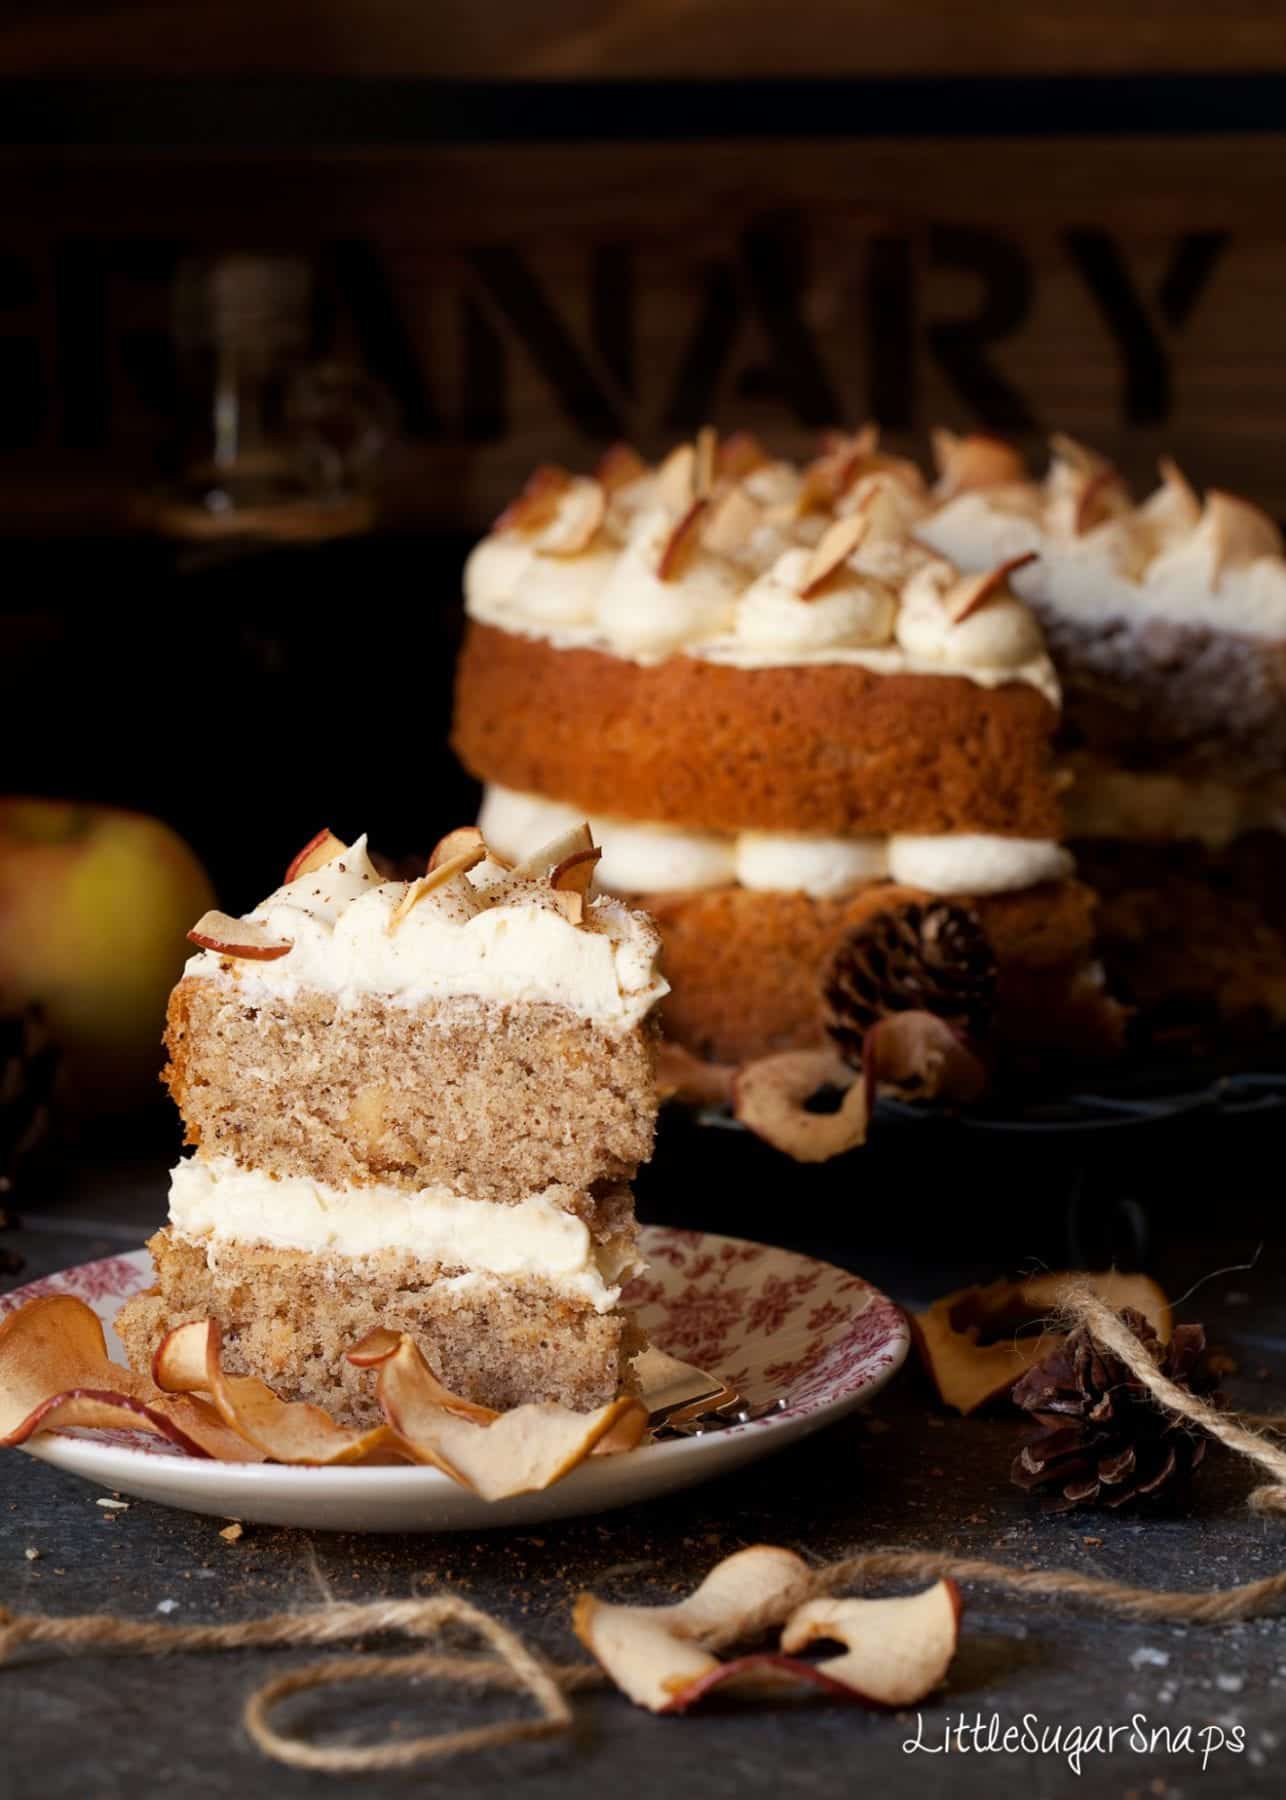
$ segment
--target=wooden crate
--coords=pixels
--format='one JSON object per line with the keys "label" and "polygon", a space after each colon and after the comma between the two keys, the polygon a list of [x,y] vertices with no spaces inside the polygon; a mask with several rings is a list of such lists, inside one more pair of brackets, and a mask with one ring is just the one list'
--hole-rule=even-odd
{"label": "wooden crate", "polygon": [[[1109,5],[914,9],[884,4],[574,6],[502,8],[485,36],[475,8],[446,7],[456,26],[427,39],[408,0],[382,0],[352,44],[351,8],[276,9],[257,38],[198,14],[182,47],[143,6],[65,11],[0,32],[5,69],[46,80],[8,88],[5,215],[0,230],[0,515],[8,529],[118,518],[122,486],[145,472],[174,406],[167,287],[177,258],[195,248],[299,248],[316,257],[328,297],[318,347],[359,355],[394,393],[403,427],[387,473],[395,518],[472,530],[494,513],[538,459],[584,465],[614,436],[654,450],[706,420],[750,427],[787,452],[804,453],[821,425],[878,416],[896,446],[922,448],[930,423],[980,424],[1012,435],[1035,452],[1051,427],[1085,435],[1146,483],[1158,451],[1172,449],[1196,480],[1235,488],[1286,514],[1280,420],[1286,410],[1286,131],[1286,33],[1276,6],[1125,8]],[[94,60],[165,79],[77,82]],[[513,76],[594,76],[586,85],[508,85]],[[276,75],[292,55],[308,82]],[[195,86],[168,79],[199,65]]]}

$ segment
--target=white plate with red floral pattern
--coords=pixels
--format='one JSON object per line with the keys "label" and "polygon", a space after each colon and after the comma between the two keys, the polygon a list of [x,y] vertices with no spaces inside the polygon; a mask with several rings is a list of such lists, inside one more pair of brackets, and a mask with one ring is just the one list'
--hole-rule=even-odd
{"label": "white plate with red floral pattern", "polygon": [[[852,1273],[783,1249],[691,1230],[643,1227],[642,1247],[650,1266],[626,1294],[654,1343],[671,1354],[717,1372],[734,1384],[751,1407],[782,1398],[783,1408],[769,1416],[702,1435],[652,1443],[628,1453],[591,1459],[549,1489],[489,1503],[436,1470],[421,1466],[312,1467],[223,1463],[184,1454],[161,1439],[126,1433],[51,1432],[35,1436],[23,1447],[29,1454],[112,1490],[205,1514],[275,1525],[354,1531],[418,1531],[508,1526],[590,1514],[643,1501],[728,1472],[792,1443],[867,1403],[901,1367],[910,1341],[907,1320],[897,1305]],[[0,1316],[39,1294],[68,1292],[88,1302],[106,1325],[110,1352],[124,1360],[110,1325],[120,1305],[152,1281],[150,1258],[143,1250],[63,1271],[0,1298]]]}

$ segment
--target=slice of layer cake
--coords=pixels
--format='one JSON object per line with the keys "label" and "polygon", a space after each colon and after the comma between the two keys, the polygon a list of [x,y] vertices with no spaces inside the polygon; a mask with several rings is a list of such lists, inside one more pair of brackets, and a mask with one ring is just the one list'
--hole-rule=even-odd
{"label": "slice of layer cake", "polygon": [[590,890],[597,854],[583,825],[513,867],[487,854],[478,832],[452,833],[419,881],[383,881],[360,839],[349,848],[327,834],[292,864],[284,886],[242,920],[208,914],[190,935],[201,945],[170,1000],[167,1078],[195,1152],[173,1171],[169,1225],[151,1241],[158,1285],[123,1309],[116,1325],[135,1367],[145,1367],[163,1331],[192,1318],[218,1318],[230,1369],[262,1377],[283,1397],[308,1399],[355,1423],[376,1417],[364,1375],[344,1362],[345,1351],[378,1325],[413,1334],[442,1380],[469,1399],[500,1409],[546,1399],[589,1410],[630,1385],[629,1362],[642,1342],[619,1303],[622,1286],[639,1267],[630,1179],[651,1151],[656,1113],[654,1003],[667,991],[657,972],[659,938],[647,917]]}

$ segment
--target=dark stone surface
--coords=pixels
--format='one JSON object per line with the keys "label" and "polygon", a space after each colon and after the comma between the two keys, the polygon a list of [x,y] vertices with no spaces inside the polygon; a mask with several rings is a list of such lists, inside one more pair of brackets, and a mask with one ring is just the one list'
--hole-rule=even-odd
{"label": "dark stone surface", "polygon": [[[1080,1779],[1059,1754],[906,1754],[917,1721],[820,1703],[740,1706],[678,1720],[654,1720],[612,1692],[581,1698],[574,1739],[447,1763],[427,1773],[377,1778],[306,1776],[262,1759],[240,1728],[241,1705],[253,1684],[320,1653],[252,1651],[156,1660],[24,1652],[0,1672],[0,1795],[53,1800],[180,1794],[220,1800],[326,1792],[489,1794],[520,1784],[530,1796],[850,1794],[983,1797],[999,1793],[1245,1796],[1280,1792],[1281,1737],[1286,1736],[1286,1618],[1214,1629],[1137,1625],[973,1589],[949,1686],[922,1709],[924,1740],[940,1744],[947,1724],[998,1715],[1001,1729],[1034,1714],[1042,1731],[1123,1724],[1143,1712],[1151,1729],[1189,1727],[1199,1753],[1086,1754]],[[936,1410],[916,1370],[908,1369],[868,1419],[845,1422],[781,1457],[664,1502],[531,1530],[384,1539],[249,1527],[236,1544],[220,1540],[221,1523],[135,1501],[113,1516],[96,1505],[99,1490],[11,1451],[0,1459],[0,1596],[6,1606],[58,1615],[103,1609],[146,1620],[171,1600],[173,1621],[234,1620],[335,1597],[366,1599],[447,1588],[503,1616],[554,1657],[579,1655],[568,1625],[570,1601],[582,1587],[620,1598],[656,1599],[684,1592],[721,1555],[758,1540],[781,1542],[819,1559],[866,1547],[932,1548],[1167,1587],[1202,1588],[1256,1579],[1286,1564],[1286,1526],[1251,1518],[1242,1502],[1254,1479],[1220,1453],[1209,1456],[1192,1498],[1149,1520],[1098,1513],[1043,1520],[1005,1480],[1020,1425],[1012,1416],[962,1422]],[[28,1260],[20,1281],[136,1243],[163,1213],[163,1162],[151,1159],[68,1175],[29,1202],[25,1225],[0,1239]],[[1216,1276],[1185,1307],[1241,1365],[1226,1385],[1234,1401],[1256,1411],[1278,1410],[1286,1365],[1280,1248],[1269,1247],[1251,1270]],[[358,1742],[393,1729],[408,1736],[503,1713],[518,1703],[410,1685],[388,1694],[300,1696],[284,1714],[321,1741]],[[930,1257],[923,1229],[918,1252],[875,1231],[866,1250],[836,1220],[795,1210],[794,1242],[828,1251],[914,1305],[1003,1262],[951,1246]],[[1158,1272],[1172,1294],[1255,1251],[1220,1219],[1166,1243]],[[1206,1727],[1245,1730],[1244,1753],[1214,1753],[1203,1773],[1197,1735]]]}

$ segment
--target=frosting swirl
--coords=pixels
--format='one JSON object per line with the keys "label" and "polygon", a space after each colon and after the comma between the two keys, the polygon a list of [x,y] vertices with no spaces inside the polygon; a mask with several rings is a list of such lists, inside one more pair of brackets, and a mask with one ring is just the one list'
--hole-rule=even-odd
{"label": "frosting swirl", "polygon": [[882,583],[847,564],[829,582],[826,591],[810,599],[800,597],[811,555],[806,548],[791,548],[745,592],[736,610],[735,631],[737,641],[759,649],[814,652],[836,646],[876,646],[891,641],[897,609],[896,595]]}
{"label": "frosting swirl", "polygon": [[1041,633],[1029,609],[1003,587],[965,618],[953,622],[945,600],[960,577],[950,564],[936,560],[923,565],[908,581],[897,617],[897,641],[909,654],[929,662],[940,661],[954,668],[1018,668],[1039,655],[1044,647]]}

